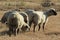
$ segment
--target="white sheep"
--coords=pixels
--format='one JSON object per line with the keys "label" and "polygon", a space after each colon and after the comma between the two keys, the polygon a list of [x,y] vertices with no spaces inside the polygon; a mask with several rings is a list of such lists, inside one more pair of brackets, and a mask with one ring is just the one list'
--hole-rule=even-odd
{"label": "white sheep", "polygon": [[[28,28],[27,30],[30,28],[28,24],[24,22],[24,20],[23,16],[18,13],[20,12],[15,11],[13,12],[9,15],[7,20],[7,24],[9,27],[9,32],[11,36],[12,30],[16,36],[17,34],[18,28],[20,30],[24,30],[25,27],[25,29]],[[23,28],[22,29],[22,27],[23,27]]]}
{"label": "white sheep", "polygon": [[56,15],[58,14],[56,13],[55,9],[50,9],[46,11],[39,11],[29,10],[25,12],[29,15],[29,18],[30,22],[29,20],[30,24],[29,22],[30,26],[33,22],[34,25],[33,32],[35,32],[35,28],[38,24],[39,27],[38,32],[40,29],[40,25],[43,24],[42,26],[44,31],[44,26],[46,22],[47,21],[49,16]]}

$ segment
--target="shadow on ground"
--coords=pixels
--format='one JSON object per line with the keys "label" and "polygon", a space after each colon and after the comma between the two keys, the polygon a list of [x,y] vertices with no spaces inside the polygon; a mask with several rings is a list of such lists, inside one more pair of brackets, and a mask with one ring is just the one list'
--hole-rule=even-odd
{"label": "shadow on ground", "polygon": [[49,33],[45,33],[45,35],[60,35],[60,32],[47,32]]}
{"label": "shadow on ground", "polygon": [[[0,32],[0,36],[4,36],[8,35],[9,37],[9,31],[7,30]],[[25,31],[21,32],[23,31],[20,32],[16,35],[20,34],[24,33],[22,34],[27,33]]]}
{"label": "shadow on ground", "polygon": [[8,35],[8,31],[5,30],[5,31],[0,32],[0,36],[3,36]]}

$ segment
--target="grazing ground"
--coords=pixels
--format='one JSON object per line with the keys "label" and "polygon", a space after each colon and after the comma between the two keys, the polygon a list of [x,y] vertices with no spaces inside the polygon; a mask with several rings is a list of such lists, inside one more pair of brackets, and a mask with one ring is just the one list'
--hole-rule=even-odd
{"label": "grazing ground", "polygon": [[[57,16],[55,16],[49,17],[49,20],[45,27],[45,31],[43,33],[42,27],[40,31],[37,31],[38,26],[36,29],[36,30],[35,34],[32,30],[33,26],[33,24],[31,30],[30,32],[24,32],[20,33],[16,36],[13,36],[13,34],[10,38],[9,35],[7,33],[8,28],[5,24],[1,24],[0,22],[0,40],[60,40],[60,13],[59,11]],[[6,11],[0,11],[0,18],[1,18]]]}

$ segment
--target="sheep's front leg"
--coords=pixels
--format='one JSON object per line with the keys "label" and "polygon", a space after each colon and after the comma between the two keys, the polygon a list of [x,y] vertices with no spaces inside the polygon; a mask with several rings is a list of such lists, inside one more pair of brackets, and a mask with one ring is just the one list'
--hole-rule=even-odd
{"label": "sheep's front leg", "polygon": [[11,29],[9,27],[9,33],[8,31],[10,37],[11,35]]}
{"label": "sheep's front leg", "polygon": [[45,21],[43,24],[43,30],[44,32]]}
{"label": "sheep's front leg", "polygon": [[15,28],[14,31],[14,36],[18,35],[17,34],[17,30],[19,30]]}
{"label": "sheep's front leg", "polygon": [[47,18],[45,21],[45,23],[44,21],[42,28],[43,26],[43,30],[44,32],[44,27],[46,24],[48,20]]}
{"label": "sheep's front leg", "polygon": [[17,30],[17,35],[19,32],[19,27]]}
{"label": "sheep's front leg", "polygon": [[11,27],[9,27],[9,35],[10,37],[13,32],[13,28]]}

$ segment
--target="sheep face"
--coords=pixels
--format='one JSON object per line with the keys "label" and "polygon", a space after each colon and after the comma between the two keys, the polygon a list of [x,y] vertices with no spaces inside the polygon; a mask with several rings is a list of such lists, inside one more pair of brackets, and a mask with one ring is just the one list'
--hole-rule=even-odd
{"label": "sheep face", "polygon": [[27,26],[22,26],[21,30],[24,31],[29,31],[31,29]]}
{"label": "sheep face", "polygon": [[6,22],[8,17],[11,13],[10,11],[5,13],[4,12],[3,18],[2,16],[1,22],[4,23]]}
{"label": "sheep face", "polygon": [[54,10],[50,10],[50,14],[53,15],[57,15],[56,11]]}
{"label": "sheep face", "polygon": [[1,21],[3,23],[4,23],[8,20],[6,18],[2,18]]}

